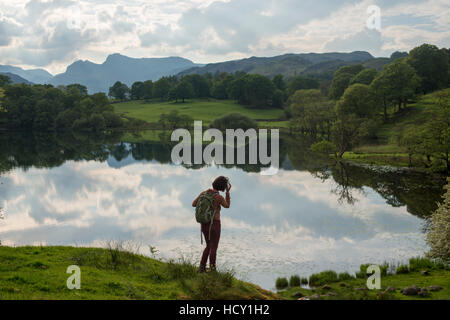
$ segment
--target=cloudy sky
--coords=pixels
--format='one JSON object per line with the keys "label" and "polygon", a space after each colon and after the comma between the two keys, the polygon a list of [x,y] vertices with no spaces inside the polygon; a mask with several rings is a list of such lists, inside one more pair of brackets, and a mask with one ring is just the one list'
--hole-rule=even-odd
{"label": "cloudy sky", "polygon": [[[79,59],[102,63],[109,54],[118,52],[132,57],[151,57],[182,56],[198,63],[206,63],[254,56],[269,56],[288,53],[367,50],[376,56],[387,56],[397,50],[407,51],[425,42],[444,47],[450,47],[450,2],[446,0],[356,0],[352,1],[330,0],[94,0],[0,0],[0,64],[9,64],[27,68],[42,67],[53,73],[64,72],[67,65]],[[372,9],[374,4],[380,8],[380,25],[377,24],[377,10]]]}

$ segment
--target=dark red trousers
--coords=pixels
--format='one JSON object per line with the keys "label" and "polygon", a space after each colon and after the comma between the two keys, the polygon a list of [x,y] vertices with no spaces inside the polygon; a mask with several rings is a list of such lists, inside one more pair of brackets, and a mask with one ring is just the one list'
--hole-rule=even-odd
{"label": "dark red trousers", "polygon": [[203,252],[201,263],[202,266],[206,266],[208,258],[211,266],[216,264],[216,257],[221,231],[221,224],[220,220],[214,220],[211,229],[211,236],[209,233],[210,224],[201,224],[201,230],[203,234],[204,238],[206,242],[206,247]]}

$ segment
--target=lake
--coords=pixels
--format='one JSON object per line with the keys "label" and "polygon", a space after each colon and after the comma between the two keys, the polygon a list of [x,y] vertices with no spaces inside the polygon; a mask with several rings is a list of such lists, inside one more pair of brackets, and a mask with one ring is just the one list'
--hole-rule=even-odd
{"label": "lake", "polygon": [[402,262],[427,250],[425,239],[426,219],[439,201],[445,178],[405,170],[336,163],[308,151],[309,140],[303,137],[284,137],[280,146],[281,169],[276,176],[262,176],[258,166],[203,166],[187,167],[172,164],[170,160],[171,144],[167,142],[167,136],[162,135],[159,141],[143,141],[139,134],[111,134],[103,136],[17,133],[13,134],[0,134],[0,205],[4,212],[4,219],[0,221],[0,239],[3,245],[54,245],[105,246],[106,241],[130,241],[139,246],[143,254],[150,255],[149,245],[158,249],[157,257],[166,259],[183,257],[198,260],[202,250],[199,227],[195,220],[191,201],[202,191],[210,187],[212,180],[219,175],[229,176],[233,185],[231,196],[231,209],[222,209],[222,233],[218,254],[218,268],[234,268],[239,278],[256,283],[267,289],[273,289],[276,277],[296,274],[304,276],[329,269],[354,273],[364,263]]}

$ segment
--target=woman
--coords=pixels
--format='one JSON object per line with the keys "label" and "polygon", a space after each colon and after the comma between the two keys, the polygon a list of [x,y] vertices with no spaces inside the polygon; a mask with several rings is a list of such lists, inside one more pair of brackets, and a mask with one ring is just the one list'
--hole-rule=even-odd
{"label": "woman", "polygon": [[[212,210],[215,214],[213,220],[212,227],[209,223],[201,225],[201,230],[206,241],[206,248],[204,249],[200,265],[199,272],[205,272],[208,258],[209,256],[210,268],[211,272],[216,270],[216,255],[221,233],[221,228],[220,215],[221,207],[228,208],[230,207],[230,192],[231,186],[227,177],[220,176],[214,180],[212,185],[213,189],[210,189],[203,192],[196,198],[192,204],[193,207],[196,207],[199,197],[206,192],[215,194],[212,206]],[[219,191],[226,192],[226,197],[224,198],[219,193]]]}

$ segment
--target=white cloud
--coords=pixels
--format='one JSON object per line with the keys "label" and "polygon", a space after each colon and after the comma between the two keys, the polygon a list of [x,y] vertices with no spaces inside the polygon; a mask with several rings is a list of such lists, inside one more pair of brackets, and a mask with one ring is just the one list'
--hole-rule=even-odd
{"label": "white cloud", "polygon": [[[318,2],[310,0],[305,1],[289,0],[280,2],[271,0],[229,0],[225,1],[201,0],[157,0],[153,1],[135,0],[45,0],[3,0],[0,4],[0,63],[17,65],[25,67],[45,67],[54,72],[61,72],[73,61],[79,59],[102,63],[107,55],[116,52],[135,57],[150,56],[157,57],[179,55],[201,63],[214,62],[251,56],[273,55],[291,52],[322,52],[333,49],[342,51],[369,50],[376,55],[387,55],[396,50],[409,50],[425,41],[442,46],[450,46],[449,28],[450,14],[448,1],[442,0],[386,1],[361,0],[356,2],[331,0]],[[365,28],[367,17],[366,8],[372,4],[379,4],[383,18],[381,34],[368,33]],[[417,19],[428,19],[427,23],[416,23]]]}

